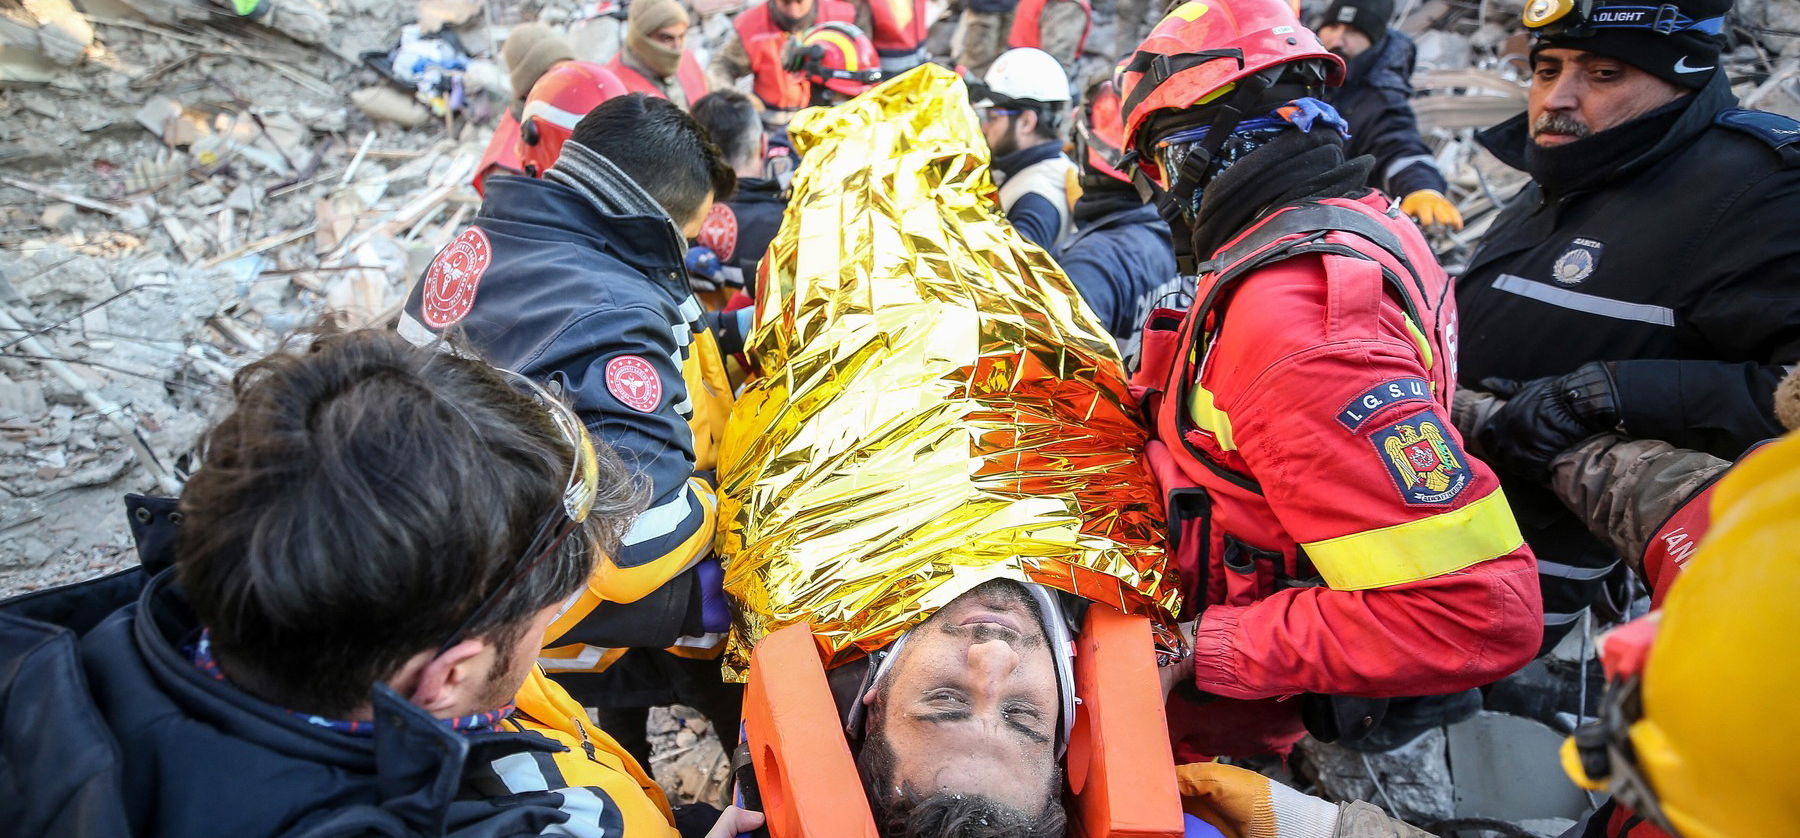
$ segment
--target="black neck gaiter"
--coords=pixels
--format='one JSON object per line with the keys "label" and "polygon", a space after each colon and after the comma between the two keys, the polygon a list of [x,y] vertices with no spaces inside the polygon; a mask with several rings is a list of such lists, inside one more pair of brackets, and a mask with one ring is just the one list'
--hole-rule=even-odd
{"label": "black neck gaiter", "polygon": [[1628,122],[1561,146],[1542,147],[1528,137],[1524,155],[1525,169],[1548,195],[1564,195],[1605,182],[1653,149],[1669,132],[1693,100],[1694,96],[1682,96],[1676,100]]}
{"label": "black neck gaiter", "polygon": [[1205,185],[1192,235],[1193,255],[1202,260],[1210,258],[1217,249],[1249,226],[1268,209],[1298,201],[1355,195],[1364,190],[1375,160],[1367,155],[1345,160],[1342,136],[1328,127],[1310,132],[1295,130],[1283,131],[1261,147],[1240,159]]}

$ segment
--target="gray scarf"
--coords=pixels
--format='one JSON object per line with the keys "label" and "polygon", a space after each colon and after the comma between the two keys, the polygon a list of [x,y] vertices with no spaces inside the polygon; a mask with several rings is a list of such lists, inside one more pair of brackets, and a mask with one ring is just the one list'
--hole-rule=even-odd
{"label": "gray scarf", "polygon": [[545,175],[546,179],[558,182],[579,192],[605,214],[619,216],[650,216],[664,218],[677,242],[686,242],[668,214],[642,187],[603,156],[573,140],[565,142],[557,162]]}

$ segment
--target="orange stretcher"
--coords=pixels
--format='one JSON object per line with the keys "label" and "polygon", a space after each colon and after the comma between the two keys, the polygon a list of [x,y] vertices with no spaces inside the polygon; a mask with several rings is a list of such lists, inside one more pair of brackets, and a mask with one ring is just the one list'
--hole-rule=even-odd
{"label": "orange stretcher", "polygon": [[[1071,797],[1070,834],[1087,838],[1182,838],[1183,820],[1149,620],[1097,604],[1090,606],[1075,644],[1074,679],[1078,703],[1064,768]],[[768,634],[753,650],[744,708],[744,736],[759,799],[771,838],[877,838],[877,832],[810,627],[802,623]]]}

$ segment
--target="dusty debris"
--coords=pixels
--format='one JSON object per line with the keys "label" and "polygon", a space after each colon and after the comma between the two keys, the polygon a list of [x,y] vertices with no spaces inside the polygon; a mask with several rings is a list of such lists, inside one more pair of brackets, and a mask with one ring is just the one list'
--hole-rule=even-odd
{"label": "dusty debris", "polygon": [[[416,131],[371,123],[352,102],[351,91],[379,85],[410,105],[409,96],[354,59],[359,51],[383,48],[412,12],[404,3],[283,1],[270,16],[237,20],[200,0],[29,0],[0,6],[0,367],[0,505],[30,499],[34,514],[0,519],[0,596],[89,575],[134,562],[118,502],[125,492],[174,493],[199,432],[217,409],[234,370],[331,308],[351,309],[357,322],[381,323],[404,293],[414,270],[453,234],[444,210],[465,186],[477,145],[460,175],[458,141],[485,142],[485,131],[446,139],[442,123],[426,120]],[[312,245],[316,205],[339,192],[354,196],[332,224],[338,238],[322,251]],[[304,44],[304,7],[328,12],[331,46]]]}
{"label": "dusty debris", "polygon": [[[125,492],[173,492],[234,372],[328,310],[361,324],[388,323],[423,263],[467,221],[477,202],[466,183],[495,118],[511,95],[498,50],[512,26],[537,19],[568,31],[582,58],[604,63],[623,46],[624,4],[586,0],[265,0],[246,18],[207,0],[0,0],[0,470],[0,597],[104,573],[136,562],[119,502]],[[1418,44],[1421,125],[1469,226],[1437,241],[1442,258],[1455,270],[1524,179],[1478,148],[1473,133],[1524,108],[1527,43],[1518,22],[1523,0],[1408,0],[1397,16]],[[1800,0],[1739,0],[1727,27],[1726,69],[1745,105],[1800,116]],[[652,771],[676,801],[726,801],[729,760],[714,731],[692,710],[675,706],[651,713]],[[1146,19],[1121,21],[1116,0],[1096,0],[1094,29],[1077,68],[1078,87],[1115,66],[1119,49],[1146,32],[1162,2],[1145,4]],[[692,0],[694,32],[688,39],[702,65],[727,38],[746,0]],[[454,37],[458,50],[424,75],[399,82],[393,60],[413,23],[419,35]],[[1373,770],[1390,796],[1420,783],[1378,763]],[[1442,810],[1438,789],[1420,787],[1419,810]],[[932,0],[934,20],[951,4]],[[1325,0],[1306,0],[1315,15]]]}

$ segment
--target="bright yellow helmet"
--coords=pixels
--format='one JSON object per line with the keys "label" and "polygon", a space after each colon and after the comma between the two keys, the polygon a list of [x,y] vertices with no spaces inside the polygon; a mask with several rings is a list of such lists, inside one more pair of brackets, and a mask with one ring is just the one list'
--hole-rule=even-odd
{"label": "bright yellow helmet", "polygon": [[[1752,453],[1730,471],[1713,494],[1711,531],[1667,596],[1641,676],[1615,681],[1601,727],[1577,733],[1582,758],[1567,748],[1564,761],[1579,784],[1598,786],[1583,773],[1607,773],[1606,784],[1623,802],[1684,838],[1800,838],[1800,666],[1793,651],[1800,639],[1800,436],[1791,434]],[[1591,762],[1602,743],[1609,758]]]}

